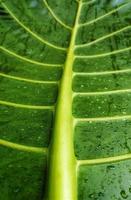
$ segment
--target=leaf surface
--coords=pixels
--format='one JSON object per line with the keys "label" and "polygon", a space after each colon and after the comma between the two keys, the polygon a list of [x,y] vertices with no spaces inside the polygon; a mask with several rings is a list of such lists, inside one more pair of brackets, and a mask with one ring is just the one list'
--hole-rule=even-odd
{"label": "leaf surface", "polygon": [[130,0],[120,1],[94,0],[90,1],[64,0],[26,0],[16,1],[2,0],[0,7],[0,98],[0,154],[1,158],[0,167],[0,183],[1,189],[0,200],[44,199],[51,200],[112,200],[120,200],[125,199],[130,200],[131,196],[131,179],[130,175],[131,142],[130,132],[131,128],[131,40],[131,4]]}

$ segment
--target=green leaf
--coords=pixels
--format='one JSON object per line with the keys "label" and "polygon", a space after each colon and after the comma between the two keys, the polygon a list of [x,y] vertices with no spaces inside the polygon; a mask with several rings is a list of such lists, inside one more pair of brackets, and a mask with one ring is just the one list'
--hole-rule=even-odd
{"label": "green leaf", "polygon": [[25,200],[29,199],[36,200],[40,199],[51,200],[114,200],[131,199],[131,139],[130,135],[131,125],[131,18],[131,4],[130,0],[94,0],[90,1],[86,0],[20,0],[0,0],[0,80],[1,84],[0,91],[0,154],[1,158],[0,167],[0,187],[1,189],[0,200]]}

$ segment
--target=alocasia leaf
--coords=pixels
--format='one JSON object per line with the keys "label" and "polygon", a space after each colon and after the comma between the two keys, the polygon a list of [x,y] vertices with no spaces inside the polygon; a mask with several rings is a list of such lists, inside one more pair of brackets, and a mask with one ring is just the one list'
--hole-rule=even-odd
{"label": "alocasia leaf", "polygon": [[0,11],[0,85],[0,156],[1,160],[0,165],[0,200],[26,200],[30,199],[61,200],[114,200],[131,199],[131,103],[131,13],[131,0],[91,0],[93,1],[84,0],[0,0]]}

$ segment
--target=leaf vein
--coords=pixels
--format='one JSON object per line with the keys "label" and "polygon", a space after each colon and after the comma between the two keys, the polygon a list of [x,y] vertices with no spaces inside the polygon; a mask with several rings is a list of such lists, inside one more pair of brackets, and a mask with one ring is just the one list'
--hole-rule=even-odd
{"label": "leaf vein", "polygon": [[43,0],[44,3],[47,8],[55,20],[61,25],[65,28],[69,30],[72,30],[72,27],[68,25],[63,22],[62,21],[62,20],[58,18],[54,12],[49,5],[46,0]]}
{"label": "leaf vein", "polygon": [[107,91],[93,92],[74,92],[73,97],[80,96],[90,96],[103,95],[118,94],[126,93],[130,93],[131,91],[131,89],[121,89],[119,90]]}
{"label": "leaf vein", "polygon": [[129,120],[127,119],[131,120],[131,115],[125,115],[121,116],[116,116],[106,117],[102,117],[88,118],[74,118],[74,126],[80,122],[96,122],[99,121],[97,122],[102,121],[114,121],[121,120],[119,121],[124,120]]}
{"label": "leaf vein", "polygon": [[0,77],[1,76],[5,78],[12,79],[20,81],[28,82],[32,83],[45,84],[58,84],[58,81],[46,81],[36,80],[25,78],[20,77],[16,76],[9,75],[2,73],[0,73]]}
{"label": "leaf vein", "polygon": [[131,69],[126,69],[122,70],[118,70],[108,71],[94,72],[74,72],[73,77],[78,76],[99,76],[103,75],[118,74],[125,73],[129,74],[131,71]]}
{"label": "leaf vein", "polygon": [[21,151],[31,152],[38,153],[42,153],[47,154],[47,150],[49,149],[45,148],[35,147],[23,145],[15,143],[10,142],[6,140],[0,139],[0,145],[6,147],[14,149]]}
{"label": "leaf vein", "polygon": [[58,50],[66,51],[68,49],[66,48],[57,46],[49,42],[42,38],[32,31],[29,29],[31,28],[29,28],[20,21],[14,14],[7,6],[5,3],[2,3],[3,6],[8,12],[15,21],[29,33],[35,38],[44,44],[45,44],[50,47]]}
{"label": "leaf vein", "polygon": [[52,64],[40,62],[27,58],[23,56],[19,55],[12,51],[2,46],[0,46],[0,49],[5,52],[11,55],[12,56],[13,56],[27,62],[38,65],[42,66],[53,67],[61,67],[64,65],[60,64]]}
{"label": "leaf vein", "polygon": [[111,33],[106,35],[99,38],[94,41],[88,43],[77,45],[75,46],[76,50],[77,48],[81,48],[91,46],[98,43],[99,42],[104,40],[115,35],[127,30],[131,28],[131,26],[127,26],[123,28]]}
{"label": "leaf vein", "polygon": [[123,5],[118,7],[118,8],[115,9],[97,18],[88,22],[82,23],[79,24],[79,27],[82,27],[87,26],[91,24],[95,23],[100,20],[118,11],[122,8],[128,5],[130,3],[127,3]]}
{"label": "leaf vein", "polygon": [[117,156],[105,158],[92,159],[88,160],[77,160],[77,165],[78,167],[86,165],[92,165],[101,164],[112,163],[122,161],[131,159],[131,153],[128,154]]}
{"label": "leaf vein", "polygon": [[131,50],[131,47],[126,47],[128,48],[125,48],[113,51],[101,54],[92,55],[86,56],[88,55],[75,55],[75,58],[84,59],[91,59],[95,58],[104,57],[116,54],[124,52],[129,51]]}
{"label": "leaf vein", "polygon": [[0,100],[0,104],[2,105],[15,107],[18,108],[32,109],[41,110],[53,110],[54,108],[54,106],[43,106],[29,105],[25,104],[27,105],[23,104],[22,104],[11,102]]}

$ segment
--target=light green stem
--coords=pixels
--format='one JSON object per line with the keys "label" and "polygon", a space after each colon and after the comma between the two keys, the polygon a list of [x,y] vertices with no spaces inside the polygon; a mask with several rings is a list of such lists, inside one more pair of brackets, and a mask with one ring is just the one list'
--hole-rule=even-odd
{"label": "light green stem", "polygon": [[69,48],[66,61],[64,70],[61,82],[60,87],[56,110],[54,129],[52,140],[50,147],[49,156],[49,179],[47,195],[47,200],[76,200],[77,198],[77,184],[76,163],[76,159],[74,154],[73,139],[73,128],[72,105],[72,70],[74,59],[74,49],[76,36],[77,32],[78,22],[80,14],[81,7],[81,3],[79,3],[77,14],[73,30],[72,29],[72,34]]}

